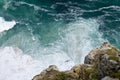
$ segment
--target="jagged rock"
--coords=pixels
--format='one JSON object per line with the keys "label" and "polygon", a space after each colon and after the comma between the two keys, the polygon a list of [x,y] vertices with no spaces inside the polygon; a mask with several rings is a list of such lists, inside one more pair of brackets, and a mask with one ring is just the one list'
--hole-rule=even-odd
{"label": "jagged rock", "polygon": [[91,73],[92,71],[93,73],[93,71],[92,67],[94,66],[87,64],[83,64],[75,66],[71,69],[74,73],[75,73],[79,75],[79,80],[91,80],[91,77],[89,77]]}
{"label": "jagged rock", "polygon": [[42,79],[46,74],[48,72],[52,70],[56,70],[57,71],[58,70],[57,66],[53,65],[50,65],[49,68],[45,69],[47,70],[42,71],[40,75],[36,75],[33,80],[42,80]]}
{"label": "jagged rock", "polygon": [[120,80],[120,51],[118,49],[106,42],[104,42],[101,47],[98,48],[91,51],[85,58],[84,64],[77,65],[72,68],[71,70],[65,71],[59,71],[56,66],[52,65],[48,68],[42,72],[38,75],[37,75],[32,79],[35,80]]}
{"label": "jagged rock", "polygon": [[78,75],[71,71],[67,71],[61,72],[63,71],[58,71],[57,67],[54,65],[50,65],[52,66],[48,66],[50,67],[48,68],[42,72],[38,75],[37,75],[32,79],[35,80],[77,80],[78,79]]}
{"label": "jagged rock", "polygon": [[106,42],[104,43],[103,43],[101,47],[91,51],[85,58],[85,64],[89,64],[94,65],[94,66],[98,71],[100,76],[103,77],[106,75],[111,75],[109,74],[115,73],[120,70],[120,51],[118,49]]}
{"label": "jagged rock", "polygon": [[46,71],[57,70],[58,70],[57,66],[53,65],[50,65],[49,68],[46,69]]}

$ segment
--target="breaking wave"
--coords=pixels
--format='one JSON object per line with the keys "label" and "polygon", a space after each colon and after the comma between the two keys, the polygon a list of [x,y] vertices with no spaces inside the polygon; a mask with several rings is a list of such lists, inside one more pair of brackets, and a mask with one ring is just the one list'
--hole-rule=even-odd
{"label": "breaking wave", "polygon": [[[20,80],[28,80],[32,79],[33,76],[49,66],[50,65],[57,65],[60,70],[65,70],[69,69],[75,65],[76,64],[83,63],[84,58],[90,50],[94,48],[98,45],[103,41],[102,36],[102,34],[98,31],[99,25],[99,23],[94,19],[83,19],[81,18],[78,20],[65,25],[66,27],[63,29],[59,29],[59,36],[60,36],[59,40],[55,41],[55,42],[50,44],[50,46],[44,46],[40,45],[37,41],[37,39],[33,40],[29,37],[30,36],[25,35],[23,36],[24,32],[23,34],[22,32],[13,37],[12,37],[8,40],[4,44],[8,45],[8,43],[12,43],[17,44],[10,47],[5,47],[5,45],[0,48],[0,64],[1,62],[0,71],[0,79],[2,80],[6,80],[11,79],[11,80],[15,79]],[[20,49],[16,47],[21,45],[22,48],[27,47],[28,49],[28,51],[23,51]],[[33,44],[31,45],[23,45],[25,44]],[[23,40],[21,40],[21,36]],[[29,41],[30,39],[32,40],[30,41]],[[25,42],[28,41],[27,43]],[[18,43],[19,41],[19,45]],[[32,46],[33,45],[35,46]]]}

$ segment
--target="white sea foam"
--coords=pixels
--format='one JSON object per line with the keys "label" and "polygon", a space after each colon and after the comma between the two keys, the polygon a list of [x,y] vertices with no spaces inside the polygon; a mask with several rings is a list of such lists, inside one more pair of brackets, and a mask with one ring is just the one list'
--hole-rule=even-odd
{"label": "white sea foam", "polygon": [[84,62],[84,58],[89,52],[91,50],[97,46],[97,45],[101,44],[104,40],[102,37],[102,34],[98,31],[99,27],[99,24],[96,19],[87,19],[87,20],[82,18],[78,20],[67,25],[67,29],[66,29],[62,32],[64,32],[64,35],[63,40],[66,46],[66,52],[73,61],[79,64],[79,63],[83,63]]}
{"label": "white sea foam", "polygon": [[68,61],[66,62],[64,61],[70,57],[66,57],[68,56],[64,54],[56,54],[58,53],[54,54],[46,55],[42,57],[40,57],[40,61],[34,60],[31,56],[23,54],[23,53],[20,49],[13,47],[7,47],[3,48],[0,48],[0,80],[31,80],[33,77],[34,76],[40,73],[43,69],[47,68],[50,64],[54,64],[60,67],[57,67],[61,70],[63,70],[71,68],[74,64],[72,61]]}
{"label": "white sea foam", "polygon": [[2,32],[6,30],[8,30],[12,28],[13,28],[16,23],[15,21],[5,21],[1,16],[0,19],[0,32]]}
{"label": "white sea foam", "polygon": [[[22,32],[13,36],[8,40],[4,43],[4,46],[11,45],[13,45],[9,43],[13,43],[16,46],[20,47],[21,49],[25,49],[24,52],[26,53],[24,53],[19,49],[15,47],[8,47],[0,48],[0,80],[31,80],[33,77],[34,76],[39,73],[50,65],[57,65],[60,70],[65,70],[69,69],[73,66],[78,63],[83,63],[83,62],[85,55],[87,55],[89,51],[95,47],[97,47],[95,46],[103,41],[104,40],[100,37],[103,36],[98,32],[99,25],[95,19],[87,19],[89,20],[84,19],[80,19],[77,21],[73,22],[66,25],[67,28],[60,30],[60,34],[62,39],[57,42],[59,43],[53,43],[53,45],[46,47],[41,46],[38,41],[37,36],[35,36],[35,40],[31,40],[31,36],[28,35]],[[36,60],[30,56],[30,55],[35,56]],[[28,53],[29,55],[27,55]],[[37,56],[38,58],[36,58]]]}

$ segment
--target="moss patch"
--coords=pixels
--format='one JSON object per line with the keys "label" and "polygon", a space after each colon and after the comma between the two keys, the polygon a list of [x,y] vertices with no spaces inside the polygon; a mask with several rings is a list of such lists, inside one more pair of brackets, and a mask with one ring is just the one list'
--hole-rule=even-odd
{"label": "moss patch", "polygon": [[118,62],[119,62],[119,57],[113,56],[109,56],[108,60],[114,60]]}
{"label": "moss patch", "polygon": [[77,78],[78,77],[73,74],[75,73],[71,74],[66,74],[65,72],[61,72],[54,70],[47,72],[44,77],[44,78],[40,80],[72,80],[73,78],[73,80]]}
{"label": "moss patch", "polygon": [[117,72],[112,74],[110,74],[110,77],[116,78],[120,79],[120,71]]}

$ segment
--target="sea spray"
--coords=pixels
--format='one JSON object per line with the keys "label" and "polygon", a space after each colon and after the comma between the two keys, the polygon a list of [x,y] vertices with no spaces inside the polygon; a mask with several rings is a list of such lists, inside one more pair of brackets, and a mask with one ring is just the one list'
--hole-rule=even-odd
{"label": "sea spray", "polygon": [[77,20],[77,21],[69,23],[68,25],[67,23],[67,29],[63,30],[64,36],[62,40],[63,40],[65,47],[66,54],[68,54],[68,55],[74,62],[80,64],[78,63],[83,63],[84,59],[84,58],[88,53],[88,52],[94,48],[102,42],[105,41],[102,37],[102,34],[98,31],[99,27],[99,24],[96,19],[86,19],[88,20],[81,18]]}

